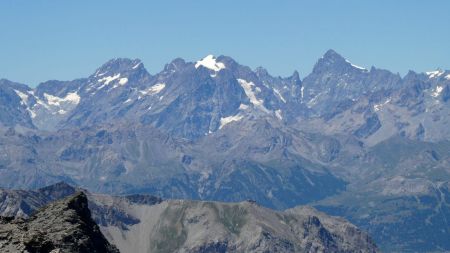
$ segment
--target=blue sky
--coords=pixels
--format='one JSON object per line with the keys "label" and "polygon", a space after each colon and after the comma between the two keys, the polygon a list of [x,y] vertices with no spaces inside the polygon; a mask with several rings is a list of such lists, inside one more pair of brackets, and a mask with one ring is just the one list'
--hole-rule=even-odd
{"label": "blue sky", "polygon": [[158,73],[166,63],[179,56],[192,62],[210,53],[217,55],[224,54],[232,57],[242,64],[252,67],[263,66],[273,75],[289,75],[297,69],[303,77],[310,72],[314,64],[328,48],[334,49],[355,64],[366,67],[375,66],[404,74],[410,69],[424,71],[439,68],[450,69],[450,1],[383,0],[371,1],[358,0],[298,1],[231,0],[227,1],[198,0],[170,1],[101,1],[85,0],[69,1],[1,0],[0,5],[0,77],[32,85],[51,79],[66,80],[87,76],[108,59],[118,57],[141,58],[150,73]]}

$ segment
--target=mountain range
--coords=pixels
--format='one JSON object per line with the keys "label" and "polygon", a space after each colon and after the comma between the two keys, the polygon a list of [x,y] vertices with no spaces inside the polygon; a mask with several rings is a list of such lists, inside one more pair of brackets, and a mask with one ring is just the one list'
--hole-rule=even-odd
{"label": "mountain range", "polygon": [[450,71],[438,70],[422,73],[410,72],[404,76],[373,67],[367,69],[354,64],[330,49],[316,63],[311,73],[302,79],[296,71],[289,77],[274,77],[261,67],[251,69],[226,56],[208,56],[194,63],[176,58],[155,75],[150,74],[139,59],[111,59],[88,77],[67,81],[48,81],[33,87],[3,79],[0,82],[0,186],[6,188],[23,188],[34,189],[62,181],[83,187],[93,192],[112,194],[151,194],[165,198],[237,202],[250,199],[265,207],[283,210],[303,204],[312,205],[326,213],[344,217],[369,233],[383,251],[450,251],[450,227],[447,222],[450,217],[450,127]]}

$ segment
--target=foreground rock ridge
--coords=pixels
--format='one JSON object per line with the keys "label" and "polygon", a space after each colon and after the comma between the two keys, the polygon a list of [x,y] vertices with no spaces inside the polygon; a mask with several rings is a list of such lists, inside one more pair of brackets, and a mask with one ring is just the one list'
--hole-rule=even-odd
{"label": "foreground rock ridge", "polygon": [[[149,73],[140,59],[119,58],[110,60],[87,76],[69,81],[50,80],[33,87],[0,78],[0,187],[7,188],[35,189],[62,181],[99,193],[118,195],[149,194],[167,199],[187,199],[211,201],[238,202],[251,199],[263,206],[283,211],[305,203],[332,215],[341,216],[370,233],[382,250],[399,252],[432,251],[450,251],[450,168],[450,71],[438,69],[422,73],[411,71],[403,76],[380,68],[359,66],[331,49],[318,59],[311,72],[302,78],[297,71],[286,77],[273,76],[263,67],[252,69],[227,56],[207,56],[194,62],[176,58],[161,70]],[[39,205],[42,193],[34,192],[20,205],[13,209],[0,209],[10,213],[22,212]],[[117,212],[123,219],[122,226],[136,222]]]}
{"label": "foreground rock ridge", "polygon": [[86,194],[79,192],[74,195],[50,204],[40,209],[28,219],[17,219],[4,217],[0,218],[0,252],[87,252],[120,252],[107,241],[96,224],[91,218]]}
{"label": "foreground rock ridge", "polygon": [[[21,191],[9,190],[5,197],[12,196],[21,199],[23,204],[35,199],[32,193],[40,192],[45,194],[39,196],[42,204],[52,196],[59,195],[64,200],[54,200],[42,208],[27,220],[7,218],[2,218],[2,226],[0,230],[0,252],[26,250],[30,252],[48,252],[58,248],[63,252],[117,252],[111,245],[115,245],[123,252],[299,252],[378,252],[376,245],[369,236],[350,223],[342,219],[329,216],[310,207],[298,207],[281,212],[264,208],[251,201],[236,203],[228,203],[182,200],[162,200],[149,195],[115,196],[77,192],[73,195],[64,198],[65,194],[76,189],[66,184],[61,183],[34,191]],[[12,202],[4,202],[0,206],[14,209]],[[95,220],[100,226],[95,225],[91,218],[88,206]],[[16,212],[16,217],[23,216],[23,212]],[[100,232],[100,228],[109,241],[110,245]],[[30,215],[35,210],[29,209],[25,211]]]}

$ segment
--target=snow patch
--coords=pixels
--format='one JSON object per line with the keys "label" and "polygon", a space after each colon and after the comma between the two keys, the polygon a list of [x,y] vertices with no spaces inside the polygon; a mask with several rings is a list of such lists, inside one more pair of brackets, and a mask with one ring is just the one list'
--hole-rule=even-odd
{"label": "snow patch", "polygon": [[115,84],[113,87],[113,89],[117,88],[117,87],[125,85],[128,81],[128,78],[120,78],[118,84]]}
{"label": "snow patch", "polygon": [[[26,107],[26,109],[29,113],[32,119],[36,117],[36,113],[29,108],[28,105],[28,101],[29,95],[18,90],[14,90],[16,94],[20,97],[21,101],[19,102]],[[33,96],[33,91],[28,92]]]}
{"label": "snow patch", "polygon": [[28,109],[32,118],[36,118],[36,106],[41,106],[50,113],[54,115],[64,115],[71,111],[75,106],[79,104],[80,100],[80,97],[77,92],[70,92],[64,97],[60,97],[45,93],[43,95],[45,99],[43,101],[36,96],[36,104],[31,108],[32,110]]}
{"label": "snow patch", "polygon": [[79,104],[80,100],[80,96],[76,93],[69,93],[63,98],[44,93],[44,97],[46,98],[47,102],[49,105],[58,106],[58,107],[61,106],[62,103],[70,103],[75,105]]}
{"label": "snow patch", "polygon": [[30,109],[28,107],[27,110],[30,114],[31,118],[35,119],[34,118],[36,117],[36,113]]}
{"label": "snow patch", "polygon": [[[273,196],[272,190],[269,190],[269,191],[266,196],[271,199],[275,196]],[[280,223],[284,223],[284,221],[280,220]]]}
{"label": "snow patch", "polygon": [[[36,102],[37,104],[43,106],[45,109],[50,110],[50,108],[45,102],[38,98],[35,99],[37,99]],[[36,105],[33,106],[33,107],[34,108]]]}
{"label": "snow patch", "polygon": [[145,90],[139,91],[143,96],[152,95],[160,93],[165,87],[166,86],[165,83],[157,83]]}
{"label": "snow patch", "polygon": [[426,72],[426,73],[429,78],[436,78],[442,75],[443,73],[444,75],[444,71],[440,70],[434,70],[436,71],[432,71]]}
{"label": "snow patch", "polygon": [[220,71],[221,69],[225,69],[225,65],[223,63],[219,62],[217,62],[215,57],[213,55],[209,55],[207,56],[201,60],[196,62],[195,67],[195,68],[199,68],[201,66],[212,70],[216,72]]}
{"label": "snow patch", "polygon": [[263,102],[263,100],[261,100],[257,99],[254,90],[253,92],[255,85],[253,82],[248,82],[245,80],[241,79],[237,79],[239,83],[244,90],[245,93],[250,100],[250,102],[256,106],[262,106]]}
{"label": "snow patch", "polygon": [[122,78],[119,80],[119,84],[121,85],[125,85],[128,81],[128,78]]}
{"label": "snow patch", "polygon": [[280,90],[274,89],[275,94],[280,98],[280,101],[281,99],[283,103],[286,103],[286,101],[282,95],[279,91]]}
{"label": "snow patch", "polygon": [[239,109],[240,110],[246,110],[248,107],[248,105],[242,104],[240,104]]}
{"label": "snow patch", "polygon": [[240,121],[243,117],[242,115],[238,114],[236,115],[225,117],[220,119],[220,124],[219,129],[221,129],[226,125],[232,122],[236,121]]}
{"label": "snow patch", "polygon": [[347,60],[345,61],[350,64],[352,67],[362,70],[367,71],[367,69],[363,67],[356,65]]}
{"label": "snow patch", "polygon": [[434,97],[438,97],[442,91],[443,90],[443,86],[437,86],[431,95],[432,96]]}
{"label": "snow patch", "polygon": [[60,114],[65,114],[68,112],[62,109],[60,109],[60,111],[59,109],[57,113]]}
{"label": "snow patch", "polygon": [[278,119],[281,120],[283,119],[282,115],[282,111],[279,109],[275,111],[275,114]]}
{"label": "snow patch", "polygon": [[141,62],[138,63],[134,66],[131,68],[134,69],[138,68],[141,64]]}
{"label": "snow patch", "polygon": [[166,86],[165,83],[160,83],[156,84],[151,87],[149,88],[151,89],[149,89],[152,94],[156,94],[161,92],[165,87]]}
{"label": "snow patch", "polygon": [[21,101],[20,103],[23,105],[27,105],[28,99],[28,95],[20,91],[16,90],[14,90],[16,94],[20,97]]}
{"label": "snow patch", "polygon": [[444,78],[448,80],[450,80],[450,74],[449,74],[444,77]]}
{"label": "snow patch", "polygon": [[100,73],[99,74],[100,70],[98,70],[95,75],[95,77],[100,77],[106,74],[107,72]]}
{"label": "snow patch", "polygon": [[301,98],[305,97],[304,96],[304,86],[302,86],[301,89]]}
{"label": "snow patch", "polygon": [[98,82],[102,82],[105,84],[103,85],[98,89],[100,89],[104,87],[104,85],[109,85],[109,83],[115,80],[120,78],[120,74],[120,73],[113,76],[107,76],[102,78],[98,80]]}
{"label": "snow patch", "polygon": [[375,112],[376,112],[382,109],[384,105],[388,104],[391,100],[391,98],[388,98],[384,103],[376,104],[373,106]]}
{"label": "snow patch", "polygon": [[316,104],[318,100],[318,98],[324,93],[322,92],[318,94],[309,101],[308,100],[307,107],[310,108]]}

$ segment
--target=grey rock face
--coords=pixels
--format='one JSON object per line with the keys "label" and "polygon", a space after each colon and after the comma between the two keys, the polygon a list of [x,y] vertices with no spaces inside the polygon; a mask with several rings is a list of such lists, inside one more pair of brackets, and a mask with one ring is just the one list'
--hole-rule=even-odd
{"label": "grey rock face", "polygon": [[29,114],[19,95],[20,94],[24,94],[21,96],[26,96],[27,92],[31,90],[30,88],[25,85],[14,83],[4,79],[0,79],[0,124],[7,127],[12,127],[16,125],[21,125],[26,127],[33,128],[34,127]]}
{"label": "grey rock face", "polygon": [[450,85],[446,85],[445,88],[444,87],[441,95],[441,100],[446,103],[447,102],[450,100]]}
{"label": "grey rock face", "polygon": [[364,138],[369,136],[376,132],[381,126],[381,124],[377,115],[375,114],[368,116],[365,121],[364,125],[357,129],[354,134],[358,137],[360,138]]}
{"label": "grey rock face", "polygon": [[[116,232],[116,228],[110,224],[101,228],[110,236],[110,240],[116,244],[121,251],[128,252],[328,252],[378,252],[377,248],[368,236],[349,223],[325,215],[309,208],[298,208],[284,212],[275,212],[250,202],[228,203],[181,201],[165,201],[150,207],[130,205],[124,209],[137,214],[141,223],[132,225],[126,231],[122,230],[121,235]],[[139,238],[138,234],[143,235],[151,234],[150,241]]]}
{"label": "grey rock face", "polygon": [[5,218],[0,218],[0,251],[5,252],[119,252],[114,246],[110,245],[100,231],[99,227],[95,223],[90,216],[90,212],[87,206],[87,198],[82,192],[75,195],[48,205],[26,220]]}

